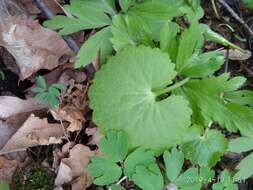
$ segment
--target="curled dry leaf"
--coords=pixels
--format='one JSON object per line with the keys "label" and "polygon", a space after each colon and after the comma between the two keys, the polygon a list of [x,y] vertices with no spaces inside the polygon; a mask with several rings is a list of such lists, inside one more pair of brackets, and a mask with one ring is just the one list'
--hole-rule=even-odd
{"label": "curled dry leaf", "polygon": [[10,139],[8,141],[4,147],[0,150],[0,154],[3,154],[17,151],[24,150],[29,147],[37,146],[38,145],[42,145],[57,144],[62,142],[61,140],[64,135],[63,129],[62,128],[60,124],[49,124],[46,119],[41,119],[37,117],[36,117],[32,114]]}
{"label": "curled dry leaf", "polygon": [[[94,156],[94,152],[89,149],[89,147],[80,144],[76,144],[70,151],[69,158],[66,158],[62,159],[58,172],[57,176],[55,180],[55,184],[56,186],[60,186],[65,183],[68,183],[72,181],[72,183],[76,190],[78,189],[83,190],[84,190],[92,184],[92,180],[90,176],[88,174],[86,169],[89,162],[92,156]],[[70,180],[70,176],[71,174],[71,178]]]}
{"label": "curled dry leaf", "polygon": [[71,168],[67,165],[65,163],[61,162],[58,170],[57,176],[55,180],[55,184],[59,189],[61,185],[68,183],[72,181],[72,173]]}
{"label": "curled dry leaf", "polygon": [[70,104],[77,108],[79,110],[83,112],[81,113],[85,113],[87,110],[87,93],[88,87],[81,84],[74,84],[68,88],[67,92],[64,96],[64,100],[65,102]]}
{"label": "curled dry leaf", "polygon": [[70,106],[66,106],[62,108],[58,108],[56,109],[51,111],[52,114],[56,120],[60,121],[66,121],[70,123],[70,124],[67,129],[68,131],[72,132],[81,130],[84,120],[84,118],[82,112],[75,108],[76,107]]}
{"label": "curled dry leaf", "polygon": [[[240,51],[236,49],[229,49],[228,52],[228,59],[232,60],[236,60],[241,61],[249,59],[252,55],[252,52],[248,50],[246,50],[243,52]],[[227,50],[221,50],[219,51],[223,53],[226,58],[227,54]]]}
{"label": "curled dry leaf", "polygon": [[98,147],[100,139],[104,136],[99,132],[99,131],[97,127],[93,127],[91,128],[86,128],[85,132],[86,132],[87,135],[91,136],[91,139],[89,143],[91,145],[97,145]]}
{"label": "curled dry leaf", "polygon": [[45,28],[40,25],[37,21],[33,21],[21,16],[11,16],[0,20],[0,45],[5,47],[15,58],[18,66],[20,70],[20,79],[23,80],[27,78],[37,71],[41,69],[46,69],[50,70],[58,66],[60,58],[65,55],[70,56],[74,55],[62,38],[55,32]]}
{"label": "curled dry leaf", "polygon": [[12,178],[15,171],[19,163],[18,161],[14,160],[9,160],[2,156],[0,156],[0,181],[3,180],[5,180],[9,182],[10,183],[12,182]]}

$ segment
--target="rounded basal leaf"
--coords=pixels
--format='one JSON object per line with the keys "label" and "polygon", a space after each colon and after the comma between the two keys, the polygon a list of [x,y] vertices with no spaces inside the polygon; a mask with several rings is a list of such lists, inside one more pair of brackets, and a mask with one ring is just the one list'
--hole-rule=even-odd
{"label": "rounded basal leaf", "polygon": [[166,149],[179,142],[184,131],[188,127],[190,123],[191,110],[188,106],[188,102],[182,97],[173,95],[158,101],[155,92],[159,92],[171,83],[176,74],[174,69],[175,65],[170,62],[169,56],[158,49],[152,49],[148,47],[140,46],[142,47],[130,47],[123,50],[110,59],[107,64],[102,67],[97,73],[95,77],[94,82],[89,91],[90,105],[93,110],[93,120],[103,131],[111,129],[123,130],[128,134],[129,138],[130,148],[141,146],[159,151]]}

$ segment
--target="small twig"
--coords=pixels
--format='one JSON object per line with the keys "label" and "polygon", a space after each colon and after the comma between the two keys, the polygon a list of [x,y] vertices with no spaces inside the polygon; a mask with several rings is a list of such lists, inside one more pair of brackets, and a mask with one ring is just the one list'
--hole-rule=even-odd
{"label": "small twig", "polygon": [[121,178],[116,184],[117,185],[119,185],[129,177],[125,176]]}
{"label": "small twig", "polygon": [[231,15],[231,16],[241,24],[242,24],[249,34],[249,35],[253,37],[253,31],[242,18],[240,18],[234,10],[223,0],[218,0],[219,3],[225,8],[226,8],[226,9]]}
{"label": "small twig", "polygon": [[[34,0],[34,1],[36,5],[43,13],[48,19],[50,19],[55,15],[49,8],[44,1],[45,0]],[[65,36],[63,37],[66,42],[71,50],[76,54],[78,53],[79,49],[78,45],[77,44],[73,39],[73,38],[69,36]]]}
{"label": "small twig", "polygon": [[211,0],[211,1],[213,8],[214,11],[217,18],[220,18],[220,16],[217,10],[216,5],[214,0]]}

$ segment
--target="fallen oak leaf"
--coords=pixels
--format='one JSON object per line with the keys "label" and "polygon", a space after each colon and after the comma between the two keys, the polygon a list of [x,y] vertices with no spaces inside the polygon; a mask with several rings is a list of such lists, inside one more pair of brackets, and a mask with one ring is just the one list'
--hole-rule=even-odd
{"label": "fallen oak leaf", "polygon": [[41,119],[31,114],[30,116],[11,138],[9,140],[1,150],[0,149],[0,154],[4,154],[17,151],[24,150],[29,147],[31,147],[41,145],[58,144],[62,142],[62,138],[64,137],[64,132],[61,125],[59,124],[49,124],[46,119]]}
{"label": "fallen oak leaf", "polygon": [[[90,176],[88,175],[87,170],[86,168],[90,161],[91,157],[95,155],[95,152],[91,151],[88,147],[81,144],[77,144],[71,149],[69,154],[69,158],[66,158],[62,159],[57,176],[55,180],[55,184],[56,186],[60,186],[73,180],[75,179],[75,181],[73,181],[73,185],[76,190],[78,186],[79,187],[83,190],[84,190],[92,184],[92,180]],[[70,179],[70,175],[72,176],[71,180]]]}
{"label": "fallen oak leaf", "polygon": [[0,20],[0,45],[5,47],[16,59],[16,63],[20,70],[20,79],[23,80],[27,78],[37,71],[41,69],[46,69],[50,70],[56,67],[60,64],[59,61],[62,56],[66,55],[70,57],[73,53],[61,37],[55,32],[50,30],[43,27],[36,21],[30,20],[22,16],[11,16]]}
{"label": "fallen oak leaf", "polygon": [[72,106],[68,106],[68,105],[62,108],[57,108],[53,110],[51,110],[51,112],[54,118],[59,121],[66,121],[70,123],[70,124],[67,128],[68,131],[72,132],[76,131],[80,131],[82,128],[83,123],[85,120],[83,115],[81,111],[80,111],[76,108]]}

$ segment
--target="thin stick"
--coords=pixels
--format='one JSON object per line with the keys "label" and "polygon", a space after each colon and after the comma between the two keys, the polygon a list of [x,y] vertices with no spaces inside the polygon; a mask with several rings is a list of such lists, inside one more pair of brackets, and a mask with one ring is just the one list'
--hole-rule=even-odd
{"label": "thin stick", "polygon": [[215,0],[211,0],[211,1],[213,8],[214,11],[217,18],[221,18],[220,17],[217,10],[216,5],[214,1]]}
{"label": "thin stick", "polygon": [[218,0],[219,3],[225,8],[226,8],[226,9],[231,15],[231,16],[241,24],[242,24],[249,34],[249,35],[253,37],[253,31],[242,18],[240,18],[234,10],[223,0]]}

